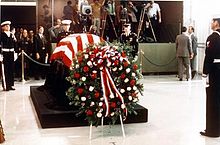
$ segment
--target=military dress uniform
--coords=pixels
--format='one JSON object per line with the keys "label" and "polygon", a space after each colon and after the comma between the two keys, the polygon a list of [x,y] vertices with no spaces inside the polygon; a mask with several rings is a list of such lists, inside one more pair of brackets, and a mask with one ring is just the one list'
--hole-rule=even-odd
{"label": "military dress uniform", "polygon": [[202,136],[203,134],[207,136],[214,137],[219,137],[220,135],[220,29],[219,29],[215,31],[207,38],[206,45],[205,58],[204,62],[203,73],[208,75],[209,79],[209,87],[206,88],[206,128],[205,133],[201,132]]}
{"label": "military dress uniform", "polygon": [[4,71],[5,72],[1,74],[4,75],[5,80],[2,79],[2,83],[3,89],[7,91],[9,90],[13,90],[15,89],[11,87],[14,86],[14,53],[15,41],[11,32],[9,35],[9,37],[5,32],[1,32],[1,43],[2,47],[1,50],[3,57]]}
{"label": "military dress uniform", "polygon": [[120,42],[124,44],[126,44],[132,47],[132,52],[131,52],[134,59],[136,55],[137,57],[138,51],[138,41],[137,34],[132,32],[131,32],[127,35],[124,33],[121,34],[120,38]]}
{"label": "military dress uniform", "polygon": [[61,41],[60,40],[71,34],[73,34],[73,32],[71,31],[63,31],[59,32],[57,39],[57,43]]}

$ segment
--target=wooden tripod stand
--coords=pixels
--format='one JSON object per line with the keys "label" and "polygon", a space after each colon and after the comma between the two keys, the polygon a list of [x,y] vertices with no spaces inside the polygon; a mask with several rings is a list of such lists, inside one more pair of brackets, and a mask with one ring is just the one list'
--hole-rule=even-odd
{"label": "wooden tripod stand", "polygon": [[157,41],[154,30],[152,26],[151,20],[150,19],[148,15],[146,14],[145,14],[147,10],[146,8],[143,8],[142,13],[141,11],[140,19],[138,27],[138,31],[137,36],[139,38],[143,23],[145,15],[147,15],[147,17],[149,21],[149,25],[151,29],[154,39],[155,42],[157,42]]}

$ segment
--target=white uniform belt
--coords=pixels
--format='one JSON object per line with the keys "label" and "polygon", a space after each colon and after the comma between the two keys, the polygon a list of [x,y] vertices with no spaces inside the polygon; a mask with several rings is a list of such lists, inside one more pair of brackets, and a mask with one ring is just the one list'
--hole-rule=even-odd
{"label": "white uniform belt", "polygon": [[2,51],[5,52],[13,52],[14,50],[14,48],[9,49],[5,48],[2,48]]}
{"label": "white uniform belt", "polygon": [[220,63],[220,59],[214,59],[213,63]]}

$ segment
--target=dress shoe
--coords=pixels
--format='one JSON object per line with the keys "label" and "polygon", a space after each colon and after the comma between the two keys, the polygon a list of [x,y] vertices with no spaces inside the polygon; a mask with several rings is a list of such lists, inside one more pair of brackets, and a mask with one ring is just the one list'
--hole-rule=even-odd
{"label": "dress shoe", "polygon": [[212,135],[204,131],[201,131],[200,134],[204,136],[211,137],[220,137],[220,135]]}
{"label": "dress shoe", "polygon": [[15,90],[15,88],[11,87],[10,86],[9,90]]}
{"label": "dress shoe", "polygon": [[181,79],[180,77],[179,81],[183,81],[182,77]]}

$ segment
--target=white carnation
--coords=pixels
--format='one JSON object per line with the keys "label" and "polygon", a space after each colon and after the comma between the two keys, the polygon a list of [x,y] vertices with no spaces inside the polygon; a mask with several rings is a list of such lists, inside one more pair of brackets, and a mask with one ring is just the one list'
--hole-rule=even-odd
{"label": "white carnation", "polygon": [[103,106],[103,102],[99,102],[99,105],[100,107]]}
{"label": "white carnation", "polygon": [[130,96],[127,98],[131,101],[133,98],[134,97]]}
{"label": "white carnation", "polygon": [[81,101],[86,101],[86,97],[81,97]]}
{"label": "white carnation", "polygon": [[126,69],[126,73],[128,73],[132,70],[129,68],[128,68]]}
{"label": "white carnation", "polygon": [[92,62],[90,61],[88,61],[87,64],[88,66],[92,66]]}
{"label": "white carnation", "polygon": [[115,113],[113,112],[109,115],[114,116]]}
{"label": "white carnation", "polygon": [[97,115],[98,118],[101,118],[102,117],[102,113],[100,112],[98,112]]}
{"label": "white carnation", "polygon": [[120,89],[120,92],[123,93],[126,91],[124,89]]}
{"label": "white carnation", "polygon": [[137,90],[137,87],[135,86],[133,86],[133,90]]}
{"label": "white carnation", "polygon": [[89,90],[91,93],[94,89],[94,87],[92,86],[91,87],[90,85]]}
{"label": "white carnation", "polygon": [[86,54],[84,55],[85,59],[88,59],[90,57],[88,56],[90,55]]}
{"label": "white carnation", "polygon": [[77,64],[76,63],[75,68],[79,68],[79,64]]}
{"label": "white carnation", "polygon": [[120,66],[119,70],[122,70],[123,68],[124,67]]}
{"label": "white carnation", "polygon": [[116,67],[112,69],[114,72],[117,71],[117,67]]}
{"label": "white carnation", "polygon": [[109,97],[112,99],[113,97],[114,99],[114,94],[112,92]]}
{"label": "white carnation", "polygon": [[133,102],[137,102],[139,100],[136,98],[134,98]]}
{"label": "white carnation", "polygon": [[81,79],[82,81],[86,81],[86,77],[82,77]]}
{"label": "white carnation", "polygon": [[137,75],[134,73],[132,73],[132,76],[135,77]]}
{"label": "white carnation", "polygon": [[126,83],[130,80],[127,78],[123,81]]}
{"label": "white carnation", "polygon": [[131,87],[127,87],[127,91],[131,91]]}
{"label": "white carnation", "polygon": [[121,104],[121,108],[124,109],[126,108],[125,104]]}
{"label": "white carnation", "polygon": [[95,104],[96,103],[92,102],[91,101],[90,106],[94,106]]}

